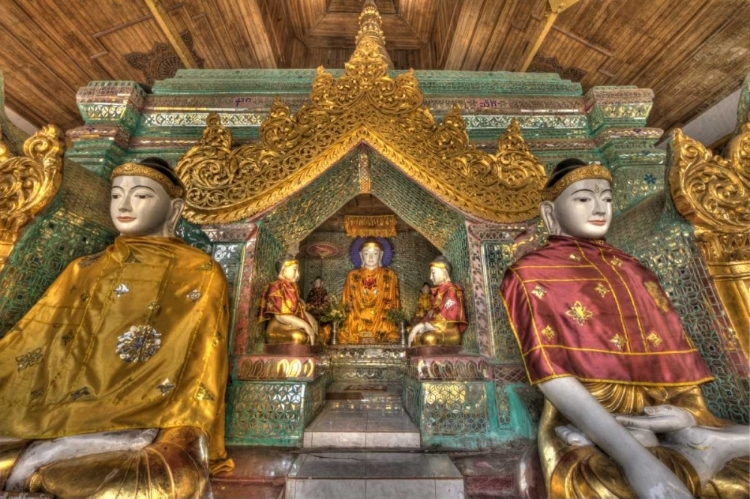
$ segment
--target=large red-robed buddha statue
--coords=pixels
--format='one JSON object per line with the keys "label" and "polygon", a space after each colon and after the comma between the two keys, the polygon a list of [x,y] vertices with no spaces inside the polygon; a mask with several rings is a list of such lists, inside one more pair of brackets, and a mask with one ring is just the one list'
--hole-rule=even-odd
{"label": "large red-robed buddha statue", "polygon": [[606,168],[569,159],[556,166],[543,192],[541,215],[551,235],[546,246],[523,257],[507,270],[500,290],[531,382],[539,387],[546,399],[539,430],[539,452],[550,498],[640,497],[747,497],[749,428],[718,419],[709,412],[698,386],[713,379],[654,274],[633,258],[603,241],[612,218],[611,176]]}

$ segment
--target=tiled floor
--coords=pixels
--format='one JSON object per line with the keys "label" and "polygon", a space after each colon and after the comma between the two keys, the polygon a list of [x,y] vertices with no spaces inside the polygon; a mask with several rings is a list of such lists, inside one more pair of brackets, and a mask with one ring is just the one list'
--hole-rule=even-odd
{"label": "tiled floor", "polygon": [[363,385],[363,391],[347,390],[352,387],[352,382],[336,382],[328,389],[331,394],[358,394],[363,398],[348,400],[328,400],[322,412],[306,429],[303,444],[304,448],[365,448],[369,449],[382,448],[411,448],[415,449],[420,447],[420,432],[403,409],[400,396],[400,385],[394,384],[388,385],[388,391],[375,390],[367,391],[367,385]]}
{"label": "tiled floor", "polygon": [[287,479],[285,497],[289,499],[340,498],[368,498],[456,499],[465,497],[462,475],[447,456],[434,454],[382,452],[330,452],[301,454],[293,465]]}

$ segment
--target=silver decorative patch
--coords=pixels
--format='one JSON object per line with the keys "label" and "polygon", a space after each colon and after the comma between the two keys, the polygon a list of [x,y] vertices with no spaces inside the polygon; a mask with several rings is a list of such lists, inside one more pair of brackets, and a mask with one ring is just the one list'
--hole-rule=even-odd
{"label": "silver decorative patch", "polygon": [[161,334],[149,325],[140,325],[138,326],[131,326],[130,329],[118,337],[118,343],[116,351],[120,358],[127,362],[144,362],[151,358],[161,347]]}
{"label": "silver decorative patch", "polygon": [[117,297],[123,296],[122,295],[130,292],[129,288],[128,287],[125,283],[121,283],[114,289],[114,293],[118,296]]}
{"label": "silver decorative patch", "polygon": [[187,294],[187,298],[194,302],[195,302],[201,298],[202,294],[201,292],[196,289],[193,290]]}
{"label": "silver decorative patch", "polygon": [[165,379],[161,384],[157,385],[157,390],[158,388],[162,396],[166,395],[174,389],[176,385],[171,382],[168,378],[165,378]]}

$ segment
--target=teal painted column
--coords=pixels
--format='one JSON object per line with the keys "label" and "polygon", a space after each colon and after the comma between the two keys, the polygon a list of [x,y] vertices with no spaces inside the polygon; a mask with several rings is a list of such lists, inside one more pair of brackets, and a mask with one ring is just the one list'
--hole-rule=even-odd
{"label": "teal painted column", "polygon": [[130,81],[96,81],[79,90],[77,97],[77,103],[85,125],[68,131],[67,135],[74,147],[68,149],[65,157],[75,161],[100,176],[108,178],[113,168],[122,162],[133,134],[138,124],[146,97],[145,93],[138,83]]}
{"label": "teal painted column", "polygon": [[615,186],[615,212],[621,212],[646,197],[664,188],[664,175],[665,151],[653,147],[662,135],[662,129],[646,127],[648,116],[652,108],[654,95],[652,90],[638,88],[634,86],[622,86],[620,87],[593,87],[586,95],[586,110],[593,139],[612,173]]}

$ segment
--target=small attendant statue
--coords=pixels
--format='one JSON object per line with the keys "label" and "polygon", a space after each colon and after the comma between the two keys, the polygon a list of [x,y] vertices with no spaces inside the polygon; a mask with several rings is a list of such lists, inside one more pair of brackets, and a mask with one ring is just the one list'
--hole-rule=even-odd
{"label": "small attendant statue", "polygon": [[322,277],[318,276],[313,280],[313,285],[308,294],[306,303],[309,313],[317,320],[319,320],[327,304],[329,299],[327,291],[323,285]]}
{"label": "small attendant statue", "polygon": [[452,346],[461,345],[462,334],[467,327],[464,304],[464,293],[462,288],[451,281],[451,265],[445,257],[439,256],[430,265],[430,278],[434,285],[431,291],[431,306],[421,322],[411,329],[408,340],[408,346],[434,346],[439,345]]}
{"label": "small attendant statue", "polygon": [[340,343],[358,344],[365,337],[372,338],[375,342],[396,343],[400,340],[400,334],[395,325],[386,319],[387,312],[392,309],[396,310],[400,309],[399,285],[397,276],[393,270],[383,266],[384,248],[377,239],[369,238],[363,244],[359,253],[363,267],[351,271],[347,274],[342,295],[342,304],[350,310],[345,322],[344,331],[339,333]]}
{"label": "small attendant statue", "polygon": [[110,214],[120,236],[105,251],[73,261],[0,344],[0,438],[0,489],[49,493],[59,498],[96,497],[202,498],[211,496],[209,473],[232,469],[224,447],[224,398],[227,375],[227,343],[228,311],[226,278],[211,257],[174,236],[184,205],[184,188],[167,162],[158,158],[147,158],[140,162],[123,164],[112,171]]}
{"label": "small attendant statue", "polygon": [[633,258],[603,241],[612,218],[611,175],[606,168],[572,159],[557,164],[544,189],[541,216],[550,233],[547,245],[523,257],[508,269],[500,289],[531,383],[538,386],[546,398],[538,433],[539,452],[550,498],[586,498],[747,497],[749,429],[718,419],[708,411],[699,386],[713,379],[655,276]]}
{"label": "small attendant statue", "polygon": [[278,275],[277,279],[265,288],[260,307],[260,321],[268,321],[266,329],[266,343],[271,344],[305,344],[314,345],[318,330],[318,324],[316,320],[306,309],[305,303],[301,299],[297,282],[299,278],[299,262],[292,256],[288,255],[276,264]]}
{"label": "small attendant statue", "polygon": [[421,322],[424,317],[429,311],[431,307],[432,296],[431,293],[431,288],[429,284],[425,282],[421,288],[421,292],[418,298],[417,306],[413,316],[410,322],[412,326],[413,326]]}

